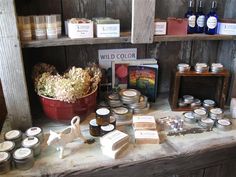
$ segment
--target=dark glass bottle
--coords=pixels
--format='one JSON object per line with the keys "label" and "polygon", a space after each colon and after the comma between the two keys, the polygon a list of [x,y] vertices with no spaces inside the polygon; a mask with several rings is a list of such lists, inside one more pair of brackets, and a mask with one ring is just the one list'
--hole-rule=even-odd
{"label": "dark glass bottle", "polygon": [[207,14],[206,19],[206,24],[205,33],[208,34],[213,35],[217,33],[217,32],[218,16],[216,12],[217,7],[217,3],[218,2],[214,1],[212,3],[210,12]]}
{"label": "dark glass bottle", "polygon": [[204,32],[205,22],[205,14],[203,12],[203,2],[200,0],[198,5],[198,9],[196,15],[196,33],[202,33]]}
{"label": "dark glass bottle", "polygon": [[194,5],[193,0],[190,0],[189,3],[188,11],[186,12],[185,17],[186,18],[188,19],[188,34],[195,33],[196,21],[196,15],[194,13]]}

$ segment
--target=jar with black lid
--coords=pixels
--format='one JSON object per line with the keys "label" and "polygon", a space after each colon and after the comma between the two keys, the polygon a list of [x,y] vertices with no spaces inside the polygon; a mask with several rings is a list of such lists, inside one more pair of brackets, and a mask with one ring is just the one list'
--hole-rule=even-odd
{"label": "jar with black lid", "polygon": [[33,167],[34,163],[34,159],[33,152],[30,148],[20,148],[16,150],[15,150],[13,154],[13,158],[14,162],[16,168],[20,170],[27,170]]}
{"label": "jar with black lid", "polygon": [[100,124],[99,126],[96,122],[96,119],[92,119],[89,123],[89,127],[90,135],[95,136],[100,136]]}
{"label": "jar with black lid", "polygon": [[8,141],[13,141],[15,143],[15,147],[18,148],[21,146],[22,136],[22,132],[18,130],[12,130],[7,132],[6,132],[4,136],[4,139]]}

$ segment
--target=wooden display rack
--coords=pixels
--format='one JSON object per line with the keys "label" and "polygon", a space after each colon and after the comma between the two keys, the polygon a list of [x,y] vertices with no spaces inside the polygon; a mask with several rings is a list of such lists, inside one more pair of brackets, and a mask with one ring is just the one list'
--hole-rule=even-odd
{"label": "wooden display rack", "polygon": [[202,73],[195,73],[197,72],[191,70],[187,72],[181,73],[177,71],[176,70],[172,71],[170,88],[169,101],[171,108],[174,111],[189,111],[193,109],[190,106],[186,107],[179,107],[178,104],[178,99],[183,97],[183,95],[191,95],[201,100],[208,99],[210,99],[216,101],[216,106],[222,108],[224,108],[225,103],[227,94],[229,77],[230,75],[229,71],[226,69],[219,73],[206,72]]}

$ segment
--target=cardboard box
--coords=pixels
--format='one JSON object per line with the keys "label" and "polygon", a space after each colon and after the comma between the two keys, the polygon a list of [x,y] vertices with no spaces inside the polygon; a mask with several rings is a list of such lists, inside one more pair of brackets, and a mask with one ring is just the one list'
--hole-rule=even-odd
{"label": "cardboard box", "polygon": [[217,34],[228,35],[236,35],[236,20],[234,19],[222,19],[222,21],[221,19],[219,23],[218,21]]}
{"label": "cardboard box", "polygon": [[167,22],[165,20],[161,20],[157,19],[156,21],[155,19],[154,28],[154,35],[166,35],[167,26]]}
{"label": "cardboard box", "polygon": [[159,136],[157,131],[155,130],[135,130],[135,143],[140,144],[159,144]]}
{"label": "cardboard box", "polygon": [[65,23],[66,27],[65,28],[66,34],[68,31],[68,35],[71,39],[82,38],[92,38],[94,37],[93,22],[94,21],[89,20],[89,23],[71,23],[70,20],[66,22]]}
{"label": "cardboard box", "polygon": [[136,130],[156,130],[156,122],[154,116],[133,116],[133,128]]}
{"label": "cardboard box", "polygon": [[189,20],[180,18],[169,17],[167,20],[167,35],[187,35],[187,31],[188,21]]}

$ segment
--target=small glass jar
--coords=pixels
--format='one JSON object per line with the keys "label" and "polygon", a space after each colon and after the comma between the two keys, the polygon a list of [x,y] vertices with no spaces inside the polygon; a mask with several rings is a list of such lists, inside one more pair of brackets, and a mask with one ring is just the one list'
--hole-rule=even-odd
{"label": "small glass jar", "polygon": [[203,107],[207,109],[208,111],[212,108],[214,108],[216,104],[215,101],[208,99],[206,100],[204,100],[203,103]]}
{"label": "small glass jar", "polygon": [[34,163],[34,159],[33,152],[30,148],[20,148],[16,150],[15,150],[13,154],[13,158],[14,162],[16,168],[20,170],[27,170],[33,167]]}
{"label": "small glass jar", "polygon": [[207,118],[207,114],[206,110],[199,108],[195,109],[194,108],[193,114],[194,112],[194,116],[196,120],[201,120],[202,118],[204,118],[202,119]]}
{"label": "small glass jar", "polygon": [[11,157],[10,153],[6,152],[0,152],[0,175],[4,174],[10,171],[11,167]]}
{"label": "small glass jar", "polygon": [[47,15],[46,17],[45,15],[46,22],[46,26],[47,38],[49,39],[53,39],[58,38],[57,31],[57,20],[56,15]]}
{"label": "small glass jar", "polygon": [[22,147],[29,148],[33,150],[33,152],[34,156],[38,156],[40,153],[41,152],[40,143],[39,139],[36,137],[29,137],[25,138],[22,142]]}
{"label": "small glass jar", "polygon": [[184,103],[189,104],[190,104],[194,101],[194,97],[190,95],[184,95],[183,97]]}
{"label": "small glass jar", "polygon": [[220,63],[212,63],[211,68],[211,72],[216,73],[222,72],[224,68],[222,64]]}
{"label": "small glass jar", "polygon": [[227,131],[231,130],[232,126],[232,124],[229,119],[219,119],[221,120],[217,120],[216,125],[217,129],[223,131]]}
{"label": "small glass jar", "polygon": [[56,14],[56,18],[57,28],[57,33],[58,37],[60,37],[62,33],[62,28],[61,15],[60,14]]}
{"label": "small glass jar", "polygon": [[101,136],[102,136],[108,133],[114,131],[112,130],[116,130],[115,129],[114,125],[110,124],[109,125],[103,126],[101,126]]}
{"label": "small glass jar", "polygon": [[42,143],[44,138],[43,131],[41,128],[37,127],[32,127],[26,130],[26,135],[27,137],[31,137],[34,136],[38,138],[41,143]]}
{"label": "small glass jar", "polygon": [[110,123],[110,110],[108,108],[102,107],[104,108],[100,108],[96,110],[96,122],[97,124],[102,126],[107,125]]}
{"label": "small glass jar", "polygon": [[179,97],[178,102],[178,106],[180,107],[184,107],[188,106],[181,97],[180,99]]}
{"label": "small glass jar", "polygon": [[183,114],[185,119],[184,118],[185,122],[192,124],[196,123],[196,118],[195,120],[194,113],[192,112],[187,112]]}
{"label": "small glass jar", "polygon": [[223,110],[220,108],[212,108],[211,110],[210,108],[209,114],[210,118],[214,120],[218,120],[223,118]]}
{"label": "small glass jar", "polygon": [[41,40],[46,39],[47,35],[46,34],[46,29],[45,16],[41,15],[39,16],[33,16],[34,29],[35,37],[36,40]]}
{"label": "small glass jar", "polygon": [[21,40],[23,41],[27,41],[32,40],[31,24],[30,17],[31,16],[18,16],[18,24],[20,35]]}
{"label": "small glass jar", "polygon": [[195,68],[196,73],[201,73],[210,71],[209,70],[209,68],[207,64],[205,63],[196,63]]}
{"label": "small glass jar", "polygon": [[202,103],[201,104],[201,100],[197,99],[194,99],[192,103],[191,104],[192,109],[193,108],[200,107]]}
{"label": "small glass jar", "polygon": [[4,142],[0,143],[0,152],[10,152],[8,153],[12,154],[15,148],[15,143],[12,141],[2,141]]}
{"label": "small glass jar", "polygon": [[184,73],[185,72],[190,71],[190,67],[189,64],[181,63],[177,65],[177,68],[180,73]]}
{"label": "small glass jar", "polygon": [[212,119],[208,118],[202,118],[202,120],[201,118],[199,122],[198,122],[200,126],[209,130],[212,130],[214,123],[214,121]]}
{"label": "small glass jar", "polygon": [[96,137],[101,135],[100,130],[100,126],[96,123],[96,119],[92,119],[89,123],[89,127],[90,135],[91,135]]}
{"label": "small glass jar", "polygon": [[4,138],[6,141],[13,141],[15,144],[15,148],[19,148],[21,146],[22,136],[22,132],[18,130],[12,130],[10,131],[5,133]]}

